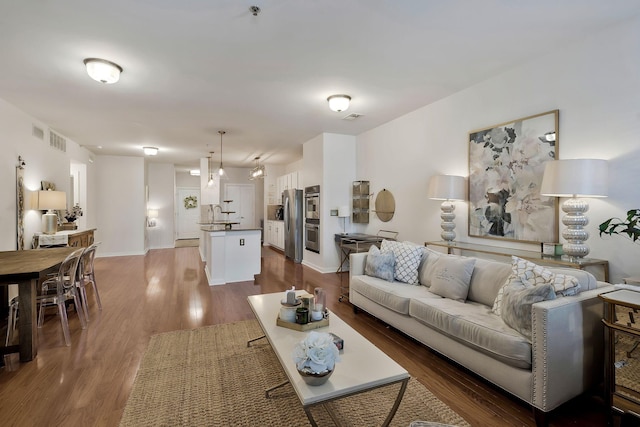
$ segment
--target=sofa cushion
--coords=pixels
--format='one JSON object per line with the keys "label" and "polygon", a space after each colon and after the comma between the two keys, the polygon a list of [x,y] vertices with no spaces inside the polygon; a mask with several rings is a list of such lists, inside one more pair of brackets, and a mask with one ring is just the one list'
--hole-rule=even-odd
{"label": "sofa cushion", "polygon": [[464,302],[467,297],[470,282],[476,260],[474,258],[458,259],[450,257],[440,257],[436,262],[433,269],[433,275],[431,279],[431,284],[430,291],[435,294],[448,298]]}
{"label": "sofa cushion", "polygon": [[383,240],[381,246],[381,253],[393,252],[396,260],[394,275],[395,279],[401,282],[419,286],[418,275],[418,268],[422,260],[424,251],[423,247],[409,242],[402,242]]}
{"label": "sofa cushion", "polygon": [[369,250],[366,259],[365,270],[365,274],[371,276],[380,278],[390,282],[394,282],[395,257],[393,252],[381,253],[377,246],[372,245]]}
{"label": "sofa cushion", "polygon": [[360,275],[351,277],[350,286],[350,292],[356,292],[373,301],[391,310],[404,315],[409,315],[409,305],[411,298],[417,297],[422,298],[441,298],[429,292],[428,288],[421,286],[416,286],[398,282],[391,283],[381,279],[364,275]]}
{"label": "sofa cushion", "polygon": [[413,298],[409,306],[409,314],[417,320],[426,325],[441,332],[463,344],[489,355],[505,363],[518,368],[531,369],[531,345],[524,336],[506,325],[501,317],[492,314],[490,308],[483,304],[471,302],[464,303],[444,298]]}
{"label": "sofa cushion", "polygon": [[431,280],[433,276],[433,270],[438,259],[443,257],[447,258],[460,259],[466,258],[458,255],[453,255],[447,254],[429,249],[431,248],[424,248],[425,258],[426,258],[421,265],[419,271],[419,282],[424,286],[431,287]]}
{"label": "sofa cushion", "polygon": [[511,272],[511,265],[508,263],[477,258],[471,279],[467,300],[481,303],[490,307],[493,305],[499,290],[505,283]]}
{"label": "sofa cushion", "polygon": [[533,286],[510,284],[504,288],[503,300],[501,310],[501,317],[507,325],[516,330],[526,337],[530,342],[532,333],[531,310],[533,304],[542,301],[555,299],[555,287],[551,284],[544,284]]}

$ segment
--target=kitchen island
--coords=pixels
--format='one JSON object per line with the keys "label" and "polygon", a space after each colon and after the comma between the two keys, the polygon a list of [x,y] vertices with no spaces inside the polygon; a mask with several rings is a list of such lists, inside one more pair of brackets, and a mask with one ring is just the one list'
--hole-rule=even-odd
{"label": "kitchen island", "polygon": [[220,224],[202,224],[201,231],[201,255],[206,264],[205,271],[209,285],[220,285],[228,283],[247,281],[254,281],[254,275],[261,273],[261,229],[231,229]]}

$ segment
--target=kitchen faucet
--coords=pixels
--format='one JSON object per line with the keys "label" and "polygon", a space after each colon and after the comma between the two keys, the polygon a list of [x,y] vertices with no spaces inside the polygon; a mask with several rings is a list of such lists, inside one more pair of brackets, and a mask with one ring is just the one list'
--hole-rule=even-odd
{"label": "kitchen faucet", "polygon": [[212,221],[210,222],[215,223],[215,213],[216,207],[220,210],[220,214],[222,214],[222,209],[220,205],[218,204],[213,204],[215,205],[211,205]]}

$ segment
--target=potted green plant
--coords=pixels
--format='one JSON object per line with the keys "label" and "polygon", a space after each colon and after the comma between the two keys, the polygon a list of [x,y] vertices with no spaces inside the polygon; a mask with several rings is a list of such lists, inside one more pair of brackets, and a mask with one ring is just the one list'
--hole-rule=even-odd
{"label": "potted green plant", "polygon": [[617,234],[627,235],[633,242],[637,242],[640,238],[640,209],[632,209],[627,212],[626,220],[622,220],[618,218],[610,218],[599,225],[599,233],[601,237],[604,234],[612,235]]}

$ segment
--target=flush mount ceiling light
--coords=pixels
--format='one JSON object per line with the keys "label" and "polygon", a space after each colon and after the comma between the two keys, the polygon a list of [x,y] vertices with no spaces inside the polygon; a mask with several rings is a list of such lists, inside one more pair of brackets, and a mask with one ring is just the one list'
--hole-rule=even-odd
{"label": "flush mount ceiling light", "polygon": [[152,156],[158,155],[157,154],[159,150],[159,149],[155,147],[143,147],[143,151],[145,155]]}
{"label": "flush mount ceiling light", "polygon": [[249,175],[249,179],[252,180],[259,179],[263,179],[266,175],[265,170],[265,166],[259,164],[260,157],[255,157],[255,167],[250,171]]}
{"label": "flush mount ceiling light", "polygon": [[336,95],[328,96],[327,100],[329,103],[329,107],[332,111],[339,112],[346,111],[349,107],[351,97],[347,95],[341,94]]}
{"label": "flush mount ceiling light", "polygon": [[97,58],[87,58],[83,61],[86,67],[88,75],[93,79],[99,82],[107,84],[116,83],[119,79],[120,75],[123,71],[122,67],[110,61]]}

